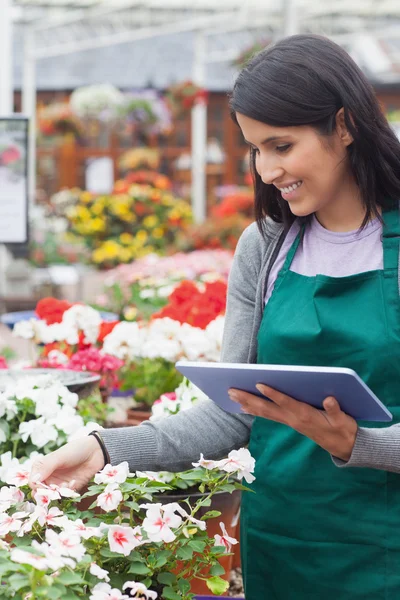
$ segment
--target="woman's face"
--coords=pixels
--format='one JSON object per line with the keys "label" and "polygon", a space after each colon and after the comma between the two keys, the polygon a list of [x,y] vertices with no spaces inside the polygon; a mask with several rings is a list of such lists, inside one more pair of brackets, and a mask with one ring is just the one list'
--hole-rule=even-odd
{"label": "woman's face", "polygon": [[338,130],[328,138],[323,136],[310,126],[274,127],[237,113],[237,119],[245,139],[256,152],[256,169],[264,183],[278,188],[284,200],[288,202],[291,212],[297,216],[305,216],[322,211],[329,206],[330,210],[336,203],[338,207],[354,195],[355,184],[349,167],[347,147],[352,140],[347,131],[338,124]]}

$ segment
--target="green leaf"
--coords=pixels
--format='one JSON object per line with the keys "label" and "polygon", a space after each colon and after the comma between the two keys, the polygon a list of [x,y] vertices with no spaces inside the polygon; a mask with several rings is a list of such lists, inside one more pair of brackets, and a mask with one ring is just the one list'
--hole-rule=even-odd
{"label": "green leaf", "polygon": [[151,571],[146,565],[140,562],[132,562],[130,565],[128,572],[129,573],[144,575],[149,574]]}
{"label": "green leaf", "polygon": [[15,573],[9,577],[8,580],[9,585],[11,586],[14,591],[17,591],[27,586],[29,586],[29,579],[27,575],[19,573]]}
{"label": "green leaf", "polygon": [[163,593],[162,597],[166,600],[181,600],[181,596],[176,593],[173,589],[174,588],[166,587],[163,590],[162,595]]}
{"label": "green leaf", "polygon": [[213,576],[217,576],[225,574],[225,570],[220,563],[216,563],[218,564],[213,565],[210,570],[210,574]]}
{"label": "green leaf", "polygon": [[35,589],[35,595],[39,596],[40,597],[48,598],[51,600],[57,600],[60,598],[64,598],[65,596],[66,590],[65,586],[63,591],[57,588],[45,586],[40,586]]}
{"label": "green leaf", "polygon": [[190,591],[191,587],[191,586],[190,582],[183,578],[178,581],[178,585],[180,592],[185,595],[186,594]]}
{"label": "green leaf", "polygon": [[105,547],[100,550],[100,555],[106,558],[115,558],[115,553],[110,550],[109,548]]}
{"label": "green leaf", "polygon": [[220,511],[214,510],[210,510],[212,511],[207,511],[201,518],[200,520],[205,520],[218,517],[221,516],[222,513]]}
{"label": "green leaf", "polygon": [[172,553],[168,550],[164,550],[159,553],[155,556],[154,568],[158,569],[165,565],[166,563],[169,559]]}
{"label": "green leaf", "polygon": [[78,596],[73,592],[71,590],[67,590],[67,591],[64,596],[63,594],[62,600],[79,600],[79,596]]}
{"label": "green leaf", "polygon": [[57,581],[60,582],[65,585],[69,585],[80,584],[84,582],[84,579],[79,574],[72,571],[64,571],[57,577]]}
{"label": "green leaf", "polygon": [[192,540],[188,543],[188,547],[189,546],[196,552],[202,553],[204,550],[206,546],[206,544],[204,541],[198,540]]}
{"label": "green leaf", "polygon": [[188,546],[183,546],[179,548],[178,549],[176,553],[177,558],[183,560],[190,560],[193,556],[193,552],[194,552],[193,548],[192,548]]}
{"label": "green leaf", "polygon": [[177,578],[176,579],[176,574],[164,572],[166,573],[160,573],[157,577],[157,581],[162,584],[169,585],[171,585],[175,583]]}
{"label": "green leaf", "polygon": [[220,595],[227,591],[229,587],[229,582],[222,579],[219,577],[215,576],[206,580],[207,587],[211,590],[212,593],[216,595]]}

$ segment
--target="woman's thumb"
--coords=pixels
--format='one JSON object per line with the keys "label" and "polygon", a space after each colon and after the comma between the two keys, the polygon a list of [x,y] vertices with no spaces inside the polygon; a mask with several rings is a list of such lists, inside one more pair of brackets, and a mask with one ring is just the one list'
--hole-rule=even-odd
{"label": "woman's thumb", "polygon": [[329,417],[334,419],[340,415],[341,411],[341,409],[338,402],[337,401],[334,397],[327,397],[323,402],[323,407]]}

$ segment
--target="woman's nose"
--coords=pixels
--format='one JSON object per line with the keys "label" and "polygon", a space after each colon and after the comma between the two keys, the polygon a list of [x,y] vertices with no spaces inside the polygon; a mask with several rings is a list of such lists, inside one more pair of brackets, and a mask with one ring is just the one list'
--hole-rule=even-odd
{"label": "woman's nose", "polygon": [[272,184],[276,181],[282,179],[283,174],[283,170],[279,165],[274,164],[270,161],[264,160],[260,157],[258,164],[258,172],[262,180],[266,184]]}

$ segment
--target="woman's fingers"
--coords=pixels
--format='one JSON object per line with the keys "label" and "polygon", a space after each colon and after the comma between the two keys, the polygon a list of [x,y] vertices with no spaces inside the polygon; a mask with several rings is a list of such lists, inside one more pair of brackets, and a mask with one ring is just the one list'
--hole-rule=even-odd
{"label": "woman's fingers", "polygon": [[244,412],[257,416],[258,416],[275,421],[282,422],[282,410],[277,406],[270,402],[252,394],[239,390],[229,389],[228,394],[232,400],[240,404]]}

